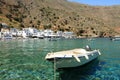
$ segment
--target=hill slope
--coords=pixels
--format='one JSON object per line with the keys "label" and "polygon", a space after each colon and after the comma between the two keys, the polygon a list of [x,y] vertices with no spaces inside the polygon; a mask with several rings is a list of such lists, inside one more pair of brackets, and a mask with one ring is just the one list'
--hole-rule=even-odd
{"label": "hill slope", "polygon": [[68,2],[67,0],[0,0],[0,21],[1,23],[4,22],[8,24],[9,26],[18,28],[29,27],[35,27],[39,29],[43,29],[50,28],[54,30],[54,31],[59,30],[66,31],[64,30],[76,32],[77,35],[89,37],[90,36],[109,36],[118,35],[120,34],[119,30],[120,22],[120,10],[119,12],[120,6],[112,6],[106,7],[96,6],[92,6],[81,4]]}

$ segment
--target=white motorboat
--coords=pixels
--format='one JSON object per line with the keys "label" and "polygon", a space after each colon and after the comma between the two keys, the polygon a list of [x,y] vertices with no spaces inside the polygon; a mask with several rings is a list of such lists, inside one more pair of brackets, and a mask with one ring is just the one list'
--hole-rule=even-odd
{"label": "white motorboat", "polygon": [[120,37],[114,37],[110,39],[113,41],[120,41]]}
{"label": "white motorboat", "polygon": [[80,48],[81,49],[77,49],[62,51],[52,53],[48,53],[45,58],[45,59],[54,63],[57,69],[60,68],[65,68],[76,67],[81,66],[95,59],[100,55],[101,55],[101,54],[99,50],[88,50]]}

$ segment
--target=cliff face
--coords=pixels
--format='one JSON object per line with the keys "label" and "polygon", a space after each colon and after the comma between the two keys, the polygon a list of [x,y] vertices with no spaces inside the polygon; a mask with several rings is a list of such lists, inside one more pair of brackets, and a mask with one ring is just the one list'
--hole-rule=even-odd
{"label": "cliff face", "polygon": [[67,0],[0,0],[0,22],[4,22],[8,24],[11,27],[21,28],[26,27],[35,27],[39,29],[41,28],[43,29],[50,28],[56,31],[56,30],[60,30],[64,31],[66,30],[75,32],[77,35],[89,37],[92,36],[108,36],[119,35],[120,33],[119,28],[120,24],[120,6],[111,6],[107,7],[103,6],[92,6],[81,4],[68,2]]}

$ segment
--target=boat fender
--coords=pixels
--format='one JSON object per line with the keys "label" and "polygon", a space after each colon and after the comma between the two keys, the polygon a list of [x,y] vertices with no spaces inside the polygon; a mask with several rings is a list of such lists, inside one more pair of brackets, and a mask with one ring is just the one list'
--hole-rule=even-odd
{"label": "boat fender", "polygon": [[86,54],[84,55],[87,60],[89,60],[88,54],[87,56]]}
{"label": "boat fender", "polygon": [[87,60],[89,59],[89,58],[87,54],[85,53],[88,52],[84,49],[81,49],[81,54],[82,52]]}
{"label": "boat fender", "polygon": [[101,55],[100,51],[98,49],[98,54]]}
{"label": "boat fender", "polygon": [[72,56],[78,61],[76,62],[81,62],[79,58],[75,55]]}
{"label": "boat fender", "polygon": [[93,56],[95,54],[90,54]]}

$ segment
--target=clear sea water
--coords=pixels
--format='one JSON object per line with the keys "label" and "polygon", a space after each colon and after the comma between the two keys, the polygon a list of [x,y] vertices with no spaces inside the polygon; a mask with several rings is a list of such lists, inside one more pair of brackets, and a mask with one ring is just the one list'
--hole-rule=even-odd
{"label": "clear sea water", "polygon": [[[60,80],[120,80],[120,41],[112,41],[108,38],[96,38],[93,40],[82,39],[64,40],[52,41],[36,39],[22,39],[12,40],[0,41],[0,80],[55,80],[53,79]],[[54,73],[54,65],[44,59],[46,54],[49,52],[53,52],[58,51],[71,49],[85,47],[85,45],[90,45],[92,49],[99,49],[102,54],[99,58],[93,61],[92,62],[81,67],[73,68],[72,69],[58,70]]]}

